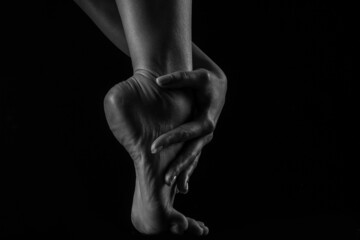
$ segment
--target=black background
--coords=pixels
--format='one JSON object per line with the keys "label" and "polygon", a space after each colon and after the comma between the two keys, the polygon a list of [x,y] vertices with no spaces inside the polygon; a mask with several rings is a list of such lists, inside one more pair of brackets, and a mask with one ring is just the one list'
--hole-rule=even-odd
{"label": "black background", "polygon": [[[355,81],[353,59],[356,45],[355,6],[327,1],[262,1],[248,3],[224,1],[193,1],[193,41],[211,57],[224,71],[228,78],[227,100],[212,142],[203,152],[200,163],[190,182],[190,194],[176,198],[176,205],[183,213],[208,223],[210,229],[210,238],[235,235],[244,239],[284,238],[288,239],[331,236],[348,234],[355,237],[359,226],[358,188],[359,132],[359,82]],[[33,3],[17,2],[4,8],[2,35],[3,58],[0,93],[1,115],[1,198],[4,202],[1,211],[1,232],[6,235],[29,235],[73,238],[108,237],[115,240],[123,236],[137,236],[130,222],[130,211],[134,186],[134,171],[132,163],[126,152],[116,141],[107,127],[102,107],[104,95],[112,85],[129,77],[132,72],[130,59],[114,47],[78,7],[71,1],[52,0]]]}

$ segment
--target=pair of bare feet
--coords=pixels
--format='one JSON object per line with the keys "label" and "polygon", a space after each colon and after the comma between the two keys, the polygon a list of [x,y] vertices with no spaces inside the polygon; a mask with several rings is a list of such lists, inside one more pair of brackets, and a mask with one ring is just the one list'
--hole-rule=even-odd
{"label": "pair of bare feet", "polygon": [[169,164],[176,156],[184,144],[178,143],[166,148],[155,154],[151,153],[151,145],[155,139],[164,133],[186,122],[192,114],[192,95],[188,92],[176,90],[167,90],[159,87],[156,83],[156,76],[149,71],[141,70],[136,72],[131,78],[116,85],[106,94],[104,105],[106,117],[111,130],[118,141],[123,145],[130,155],[134,163],[136,174],[136,181],[133,199],[131,219],[134,226],[139,232],[146,234],[155,234],[169,231],[175,234],[180,234],[187,232],[197,235],[207,235],[209,230],[204,223],[185,216],[173,208],[173,204],[177,190],[176,184],[169,186],[165,184],[165,172]]}

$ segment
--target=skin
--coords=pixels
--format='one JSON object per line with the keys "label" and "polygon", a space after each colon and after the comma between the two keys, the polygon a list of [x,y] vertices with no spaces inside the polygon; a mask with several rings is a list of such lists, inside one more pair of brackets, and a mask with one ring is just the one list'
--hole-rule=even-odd
{"label": "skin", "polygon": [[[76,1],[80,6],[119,49],[131,56],[134,70],[134,76],[114,86],[106,95],[104,104],[106,116],[110,127],[118,141],[125,147],[134,161],[136,173],[136,186],[133,200],[132,219],[134,226],[142,233],[153,234],[169,230],[178,234],[186,231],[198,235],[208,234],[209,229],[201,222],[185,216],[172,207],[175,195],[178,189],[185,193],[188,189],[188,180],[196,166],[203,147],[210,141],[224,102],[226,90],[226,78],[218,66],[191,42],[190,25],[191,1],[155,1],[151,2],[140,0],[117,0],[121,20],[114,10],[114,1],[103,1]],[[193,59],[195,65],[204,67],[191,72]],[[153,7],[161,4],[161,8]],[[177,178],[177,185],[173,185]]]}
{"label": "skin", "polygon": [[112,131],[117,139],[125,148],[133,159],[136,173],[136,182],[131,215],[133,224],[137,230],[145,234],[156,234],[168,231],[177,234],[188,232],[197,235],[207,234],[209,230],[203,223],[194,220],[185,216],[173,208],[173,202],[177,189],[176,185],[169,186],[164,183],[163,176],[169,163],[173,161],[183,146],[183,143],[175,144],[155,154],[151,153],[151,144],[157,137],[187,121],[191,115],[192,101],[191,94],[181,91],[165,91],[156,84],[155,75],[145,70],[138,70],[131,78],[116,85],[107,94],[104,105],[107,120]]}
{"label": "skin", "polygon": [[[179,72],[162,76],[161,79],[169,79],[168,84],[161,84],[161,81],[157,81],[159,86],[165,88],[187,88],[192,90],[197,99],[203,99],[204,101],[197,101],[196,107],[198,112],[193,118],[189,119],[190,127],[184,128],[180,125],[173,134],[177,133],[178,138],[174,138],[170,141],[161,138],[152,144],[152,149],[154,150],[160,147],[164,147],[173,143],[182,141],[186,142],[185,147],[179,154],[176,160],[173,161],[167,171],[165,178],[167,184],[171,185],[171,180],[173,175],[177,175],[176,182],[181,193],[188,193],[188,182],[198,162],[199,157],[195,158],[190,156],[200,156],[201,152],[196,146],[202,145],[205,146],[203,137],[211,134],[213,129],[207,129],[205,122],[201,117],[207,116],[209,121],[215,126],[221,113],[225,100],[227,85],[227,80],[225,75],[218,65],[214,62],[198,47],[192,42],[192,54],[193,68],[197,70],[190,72]],[[130,56],[122,22],[117,7],[115,0],[74,0],[80,7],[99,28],[110,41],[120,50],[127,55]]]}

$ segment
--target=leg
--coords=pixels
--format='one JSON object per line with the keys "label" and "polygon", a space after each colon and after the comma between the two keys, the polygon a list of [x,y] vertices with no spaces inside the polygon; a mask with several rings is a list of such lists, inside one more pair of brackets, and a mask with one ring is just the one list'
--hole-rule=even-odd
{"label": "leg", "polygon": [[[178,79],[185,75],[179,75],[170,77],[175,84],[165,85],[166,88],[171,87],[182,88],[186,87],[189,88],[193,87],[198,92],[199,98],[203,101],[204,97],[211,97],[210,103],[205,106],[196,106],[199,110],[199,116],[210,116],[213,123],[216,123],[224,102],[226,91],[226,77],[222,70],[198,47],[193,42],[192,47],[192,58],[195,71],[187,74],[188,79]],[[74,0],[84,11],[115,46],[128,56],[130,55],[121,18],[119,14],[115,0]],[[208,134],[206,130],[206,121],[199,121],[196,117],[189,122],[193,128],[189,129],[189,124],[180,126],[177,130],[185,132],[185,131],[192,132],[196,129],[200,132],[198,140],[189,142],[188,140],[194,139],[194,134],[179,134],[179,136],[187,136],[189,139],[182,139],[181,142],[187,142],[181,154],[180,152],[169,168],[167,174],[171,173],[171,169],[175,169],[181,165],[186,168],[178,177],[177,184],[180,192],[185,193],[188,191],[187,184],[191,174],[196,167],[200,154],[197,155],[196,160],[189,161],[186,157],[192,157],[189,153],[195,150],[197,144],[202,141]],[[200,90],[197,83],[202,80],[204,75],[211,77],[206,85]],[[208,88],[214,89],[213,94],[209,94]],[[156,141],[158,145],[162,141]],[[187,161],[189,164],[182,164]],[[176,137],[174,141],[179,141]],[[193,81],[193,84],[188,83]],[[214,110],[214,105],[216,105]]]}

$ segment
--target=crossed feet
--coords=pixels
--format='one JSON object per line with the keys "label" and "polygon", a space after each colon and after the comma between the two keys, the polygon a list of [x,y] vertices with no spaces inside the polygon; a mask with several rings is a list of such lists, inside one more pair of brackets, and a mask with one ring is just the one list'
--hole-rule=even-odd
{"label": "crossed feet", "polygon": [[182,143],[172,145],[155,154],[151,154],[151,144],[160,135],[180,125],[188,120],[191,114],[192,102],[191,94],[183,91],[161,89],[155,82],[156,76],[145,70],[139,70],[129,79],[114,86],[107,94],[104,102],[105,114],[110,128],[116,138],[125,148],[133,160],[136,173],[136,181],[132,207],[131,219],[134,226],[138,231],[144,234],[156,234],[170,231],[175,234],[182,234],[186,232],[196,235],[207,235],[209,230],[204,223],[185,216],[173,208],[173,204],[177,188],[176,184],[169,186],[165,184],[165,171],[182,147]]}

